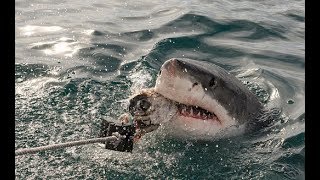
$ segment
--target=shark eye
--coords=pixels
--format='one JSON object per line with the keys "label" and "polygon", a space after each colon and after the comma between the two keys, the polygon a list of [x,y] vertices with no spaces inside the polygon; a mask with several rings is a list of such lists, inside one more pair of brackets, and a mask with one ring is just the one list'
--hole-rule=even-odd
{"label": "shark eye", "polygon": [[145,111],[149,109],[151,105],[151,103],[146,100],[143,99],[143,100],[138,101],[138,106],[141,110]]}
{"label": "shark eye", "polygon": [[158,74],[161,75],[161,69]]}
{"label": "shark eye", "polygon": [[209,82],[209,87],[213,87],[216,83],[216,81],[214,77],[213,76]]}
{"label": "shark eye", "polygon": [[196,82],[194,83],[193,83],[192,87],[197,86],[199,84]]}

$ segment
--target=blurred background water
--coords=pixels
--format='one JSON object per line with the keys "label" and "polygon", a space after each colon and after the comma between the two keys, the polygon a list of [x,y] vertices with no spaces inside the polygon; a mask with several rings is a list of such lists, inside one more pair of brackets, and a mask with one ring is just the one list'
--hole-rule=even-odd
{"label": "blurred background water", "polygon": [[97,137],[101,119],[116,120],[119,115],[126,111],[128,97],[141,89],[154,86],[158,71],[164,61],[172,57],[185,57],[220,65],[242,80],[260,99],[268,107],[278,107],[282,109],[282,116],[273,126],[258,133],[208,142],[187,141],[164,138],[165,131],[160,129],[145,136],[134,148],[133,153],[125,153],[106,150],[95,144],[16,157],[15,162],[16,179],[304,179],[305,139],[305,20],[304,0],[291,1],[225,0],[218,1],[198,0],[161,0],[147,1],[111,0],[107,1],[97,0],[88,1],[72,0],[68,1],[60,0],[53,1],[41,0],[16,0],[15,25],[15,149],[26,148],[87,138]]}

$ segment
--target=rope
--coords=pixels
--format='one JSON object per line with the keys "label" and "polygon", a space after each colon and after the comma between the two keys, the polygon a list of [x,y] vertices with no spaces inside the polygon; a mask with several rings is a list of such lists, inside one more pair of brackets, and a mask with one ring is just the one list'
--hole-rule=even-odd
{"label": "rope", "polygon": [[59,144],[55,144],[44,146],[36,147],[32,148],[28,148],[20,149],[15,151],[15,156],[37,153],[38,152],[48,150],[53,150],[62,148],[75,146],[82,145],[97,143],[104,143],[108,141],[116,140],[119,139],[115,136],[108,136],[110,137],[96,138],[89,139],[76,141],[67,142]]}

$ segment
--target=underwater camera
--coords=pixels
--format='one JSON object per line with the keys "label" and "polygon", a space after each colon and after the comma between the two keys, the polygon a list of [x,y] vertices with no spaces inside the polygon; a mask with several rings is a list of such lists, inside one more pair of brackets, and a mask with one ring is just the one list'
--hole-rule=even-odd
{"label": "underwater camera", "polygon": [[101,126],[100,137],[106,137],[114,135],[115,134],[119,134],[117,135],[121,137],[117,139],[117,140],[105,142],[105,149],[107,149],[124,152],[132,152],[133,146],[133,140],[135,133],[135,126],[132,124],[128,124],[109,122],[103,119]]}

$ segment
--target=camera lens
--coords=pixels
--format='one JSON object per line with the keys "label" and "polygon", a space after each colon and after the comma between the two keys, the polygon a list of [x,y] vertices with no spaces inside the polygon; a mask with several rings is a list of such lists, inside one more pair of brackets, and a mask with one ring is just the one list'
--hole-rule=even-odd
{"label": "camera lens", "polygon": [[144,100],[140,100],[138,103],[138,108],[139,106],[141,110],[146,111],[150,108],[151,104],[151,103],[143,99]]}

